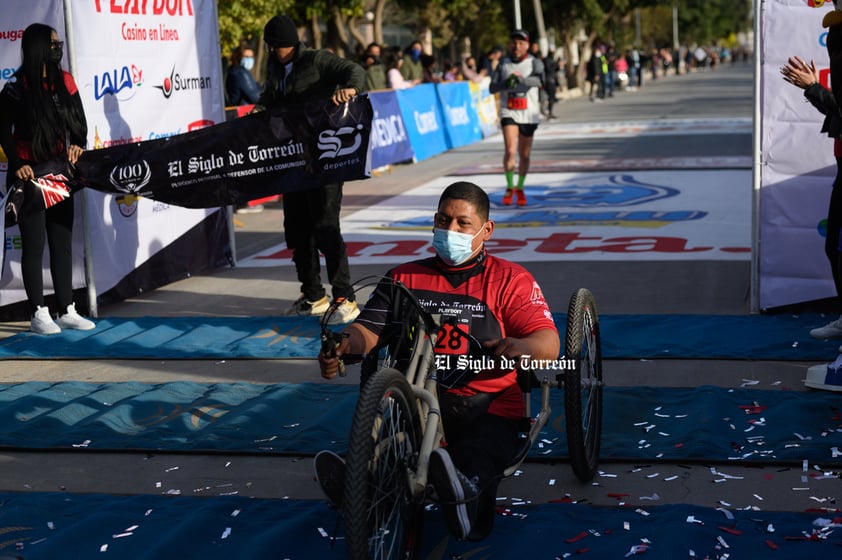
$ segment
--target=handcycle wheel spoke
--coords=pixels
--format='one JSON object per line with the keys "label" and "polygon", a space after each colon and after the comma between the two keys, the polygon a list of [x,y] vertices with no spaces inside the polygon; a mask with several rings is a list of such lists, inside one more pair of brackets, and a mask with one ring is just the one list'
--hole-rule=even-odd
{"label": "handcycle wheel spoke", "polygon": [[567,438],[571,465],[577,478],[584,483],[590,481],[597,472],[601,440],[603,379],[602,374],[601,349],[598,315],[593,295],[586,289],[579,289],[571,298],[568,310],[565,338],[565,357],[573,361],[574,368],[566,372],[565,383],[565,409]]}
{"label": "handcycle wheel spoke", "polygon": [[373,375],[365,384],[354,414],[349,442],[345,488],[342,511],[345,522],[348,557],[356,560],[369,559],[406,559],[415,557],[420,538],[423,511],[421,497],[413,496],[409,483],[408,470],[414,467],[421,440],[418,411],[412,390],[401,373],[391,369],[382,369]]}

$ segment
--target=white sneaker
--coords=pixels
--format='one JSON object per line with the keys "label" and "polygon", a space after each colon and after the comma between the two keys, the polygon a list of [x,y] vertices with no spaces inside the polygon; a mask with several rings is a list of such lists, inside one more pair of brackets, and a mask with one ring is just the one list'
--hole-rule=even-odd
{"label": "white sneaker", "polygon": [[35,333],[45,335],[61,333],[61,328],[56,323],[51,316],[48,308],[43,306],[38,306],[36,312],[33,316],[31,321],[30,330]]}
{"label": "white sneaker", "polygon": [[59,327],[66,329],[87,330],[91,330],[95,328],[95,323],[83,317],[76,312],[75,303],[67,306],[66,313],[59,316],[56,322]]}
{"label": "white sneaker", "polygon": [[344,298],[338,298],[331,304],[330,315],[328,320],[328,324],[333,325],[343,324],[352,322],[360,314],[360,310],[355,301],[350,301],[343,297]]}
{"label": "white sneaker", "polygon": [[842,338],[842,316],[840,318],[825,325],[825,326],[812,329],[809,333],[811,337],[819,339],[838,338]]}

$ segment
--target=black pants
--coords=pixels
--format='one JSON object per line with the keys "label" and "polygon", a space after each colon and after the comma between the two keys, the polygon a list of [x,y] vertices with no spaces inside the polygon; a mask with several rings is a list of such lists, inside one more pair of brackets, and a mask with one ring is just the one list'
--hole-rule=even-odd
{"label": "black pants", "polygon": [[840,229],[842,229],[842,158],[837,158],[837,176],[835,180],[829,204],[827,222],[827,227],[825,247],[825,252],[829,261],[836,290],[838,299],[842,300],[842,251],[839,246],[840,240]]}
{"label": "black pants", "polygon": [[447,412],[449,408],[446,399],[441,403],[448,451],[456,468],[470,478],[476,477],[480,492],[476,519],[472,520],[472,533],[467,537],[471,540],[482,540],[492,531],[495,513],[497,488],[502,478],[502,473],[512,462],[524,441],[519,436],[519,422],[487,413],[482,413],[473,418],[463,415],[459,418],[455,418]]}
{"label": "black pants", "polygon": [[350,300],[354,299],[345,244],[341,234],[339,220],[342,196],[342,183],[334,183],[318,188],[284,194],[282,198],[284,211],[284,228],[287,245],[293,252],[293,259],[303,295],[310,301],[315,301],[325,296],[326,292],[321,282],[319,252],[323,253],[325,257],[328,280],[332,287],[332,298],[344,297]]}
{"label": "black pants", "polygon": [[[19,223],[22,247],[21,261],[22,277],[29,305],[33,314],[38,306],[44,306],[44,287],[42,267],[45,244],[49,244],[50,270],[59,312],[63,313],[72,302],[72,232],[74,216],[73,196],[53,206],[45,211],[31,213],[23,217]],[[28,189],[25,196],[35,196],[34,192]]]}

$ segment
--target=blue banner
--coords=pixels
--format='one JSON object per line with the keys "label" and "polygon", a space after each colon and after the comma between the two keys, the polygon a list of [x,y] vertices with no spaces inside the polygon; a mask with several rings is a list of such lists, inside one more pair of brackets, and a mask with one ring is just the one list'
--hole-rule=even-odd
{"label": "blue banner", "polygon": [[462,82],[444,83],[438,84],[436,89],[440,101],[450,148],[454,148],[466,145],[481,140],[483,136],[478,116],[472,97],[469,82],[461,81]]}
{"label": "blue banner", "polygon": [[423,84],[410,88],[396,91],[404,121],[410,140],[416,161],[420,161],[443,152],[449,149],[444,121],[434,84]]}
{"label": "blue banner", "polygon": [[370,93],[369,96],[373,111],[372,128],[370,138],[372,169],[395,163],[412,160],[414,154],[412,148],[395,91],[389,90]]}

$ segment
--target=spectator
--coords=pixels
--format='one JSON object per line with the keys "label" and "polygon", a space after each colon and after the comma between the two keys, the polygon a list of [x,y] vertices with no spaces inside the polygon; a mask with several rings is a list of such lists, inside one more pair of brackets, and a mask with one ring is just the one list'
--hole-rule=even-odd
{"label": "spectator", "polygon": [[501,46],[495,46],[486,54],[486,58],[480,71],[482,75],[487,76],[493,75],[494,70],[495,72],[504,52],[504,48]]}
{"label": "spectator", "polygon": [[438,64],[434,56],[430,55],[422,54],[421,60],[423,77],[422,80],[423,83],[440,83],[442,80],[442,74],[438,67]]}
{"label": "spectator", "polygon": [[[8,158],[7,187],[19,181],[25,197],[31,199],[41,196],[35,183],[34,165],[57,158],[74,165],[82,153],[87,140],[88,129],[81,97],[73,77],[60,66],[64,42],[60,41],[56,30],[44,24],[34,22],[25,29],[21,41],[22,63],[0,92],[0,145]],[[63,329],[91,330],[96,324],[77,313],[72,297],[72,233],[74,218],[73,195],[68,192],[66,198],[45,209],[35,210],[18,219],[22,248],[21,269],[24,286],[32,316],[30,330],[38,334],[57,334]],[[51,274],[59,316],[55,321],[45,303],[42,265],[44,249],[48,243]]]}
{"label": "spectator", "polygon": [[474,56],[469,56],[463,59],[461,71],[463,77],[467,80],[478,83],[481,82],[484,76],[478,69],[476,60]]}
{"label": "spectator", "polygon": [[[781,70],[784,80],[804,90],[804,95],[825,117],[821,131],[834,139],[834,155],[837,166],[837,172],[829,202],[826,227],[825,252],[829,262],[837,296],[837,301],[842,301],[842,251],[840,251],[840,241],[842,226],[842,117],[840,113],[842,94],[839,84],[842,84],[842,12],[834,10],[824,16],[822,26],[828,28],[826,43],[829,57],[831,92],[827,91],[819,82],[819,73],[815,63],[811,61],[809,65],[799,57],[791,57]],[[838,318],[821,327],[810,330],[810,336],[817,339],[842,338],[842,315]]]}
{"label": "spectator", "polygon": [[390,89],[405,89],[418,84],[421,80],[408,80],[404,78],[401,72],[401,68],[405,60],[402,52],[399,47],[393,47],[387,51],[384,63],[387,69],[387,84]]}
{"label": "spectator", "polygon": [[372,42],[367,46],[364,54],[363,65],[366,71],[366,89],[370,91],[386,89],[388,86],[386,75],[386,71],[381,58],[381,46],[375,42]]}
{"label": "spectator", "polygon": [[548,119],[555,119],[553,109],[557,99],[558,76],[559,70],[559,62],[556,58],[556,54],[554,49],[549,49],[547,56],[544,59],[544,88],[547,98],[547,115]]}
{"label": "spectator", "polygon": [[403,63],[400,69],[401,74],[405,80],[415,83],[421,83],[424,79],[424,68],[421,60],[423,52],[423,46],[421,42],[417,40],[412,42],[403,57]]}
{"label": "spectator", "polygon": [[[352,287],[345,243],[341,233],[339,220],[343,183],[328,183],[319,188],[288,192],[282,198],[284,209],[284,229],[287,245],[292,251],[298,279],[301,284],[301,295],[287,311],[287,315],[321,315],[331,307],[335,308],[333,315],[335,323],[351,322],[359,313]],[[269,50],[266,85],[259,104],[268,107],[292,107],[311,100],[329,99],[336,105],[345,103],[365,89],[365,73],[359,64],[339,57],[331,52],[309,48],[299,40],[296,24],[288,16],[274,16],[264,27],[264,38]],[[333,302],[329,302],[320,277],[320,251],[325,257],[328,279],[332,287]]]}
{"label": "spectator", "polygon": [[243,43],[233,50],[226,78],[226,86],[227,104],[234,106],[248,105],[256,103],[260,97],[261,89],[251,72],[254,67],[254,51],[247,43]]}

